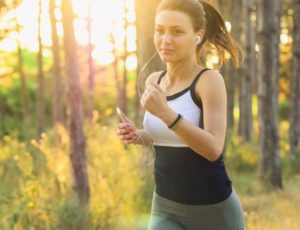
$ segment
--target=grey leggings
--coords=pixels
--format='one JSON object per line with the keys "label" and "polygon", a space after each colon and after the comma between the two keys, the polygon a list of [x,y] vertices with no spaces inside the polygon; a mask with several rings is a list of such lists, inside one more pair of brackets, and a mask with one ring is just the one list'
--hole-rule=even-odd
{"label": "grey leggings", "polygon": [[161,196],[154,192],[153,196],[151,213],[149,226],[148,230],[244,230],[244,225],[243,210],[239,199],[234,190],[227,199],[219,203],[208,205],[187,205],[169,200]]}

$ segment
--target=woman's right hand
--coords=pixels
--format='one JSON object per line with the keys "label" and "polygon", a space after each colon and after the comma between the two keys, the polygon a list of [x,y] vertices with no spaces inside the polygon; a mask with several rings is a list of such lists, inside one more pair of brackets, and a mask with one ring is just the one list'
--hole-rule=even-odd
{"label": "woman's right hand", "polygon": [[116,133],[119,137],[123,144],[135,144],[139,138],[139,136],[137,132],[137,130],[134,125],[124,113],[120,110],[119,110],[120,111],[118,114],[119,117],[122,122],[118,124],[117,132]]}

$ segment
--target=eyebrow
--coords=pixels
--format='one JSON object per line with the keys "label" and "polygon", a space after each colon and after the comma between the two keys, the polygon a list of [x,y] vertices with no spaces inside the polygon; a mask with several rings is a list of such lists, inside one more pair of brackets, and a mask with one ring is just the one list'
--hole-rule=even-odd
{"label": "eyebrow", "polygon": [[[179,28],[180,29],[184,29],[184,27],[180,26],[170,26],[170,28],[174,29],[178,29]],[[157,27],[165,27],[162,25],[154,25]]]}

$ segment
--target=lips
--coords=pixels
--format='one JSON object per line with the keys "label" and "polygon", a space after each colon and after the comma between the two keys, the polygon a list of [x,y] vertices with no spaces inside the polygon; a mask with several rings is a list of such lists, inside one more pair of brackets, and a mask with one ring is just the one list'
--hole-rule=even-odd
{"label": "lips", "polygon": [[165,54],[169,54],[175,51],[173,49],[161,48],[160,51]]}

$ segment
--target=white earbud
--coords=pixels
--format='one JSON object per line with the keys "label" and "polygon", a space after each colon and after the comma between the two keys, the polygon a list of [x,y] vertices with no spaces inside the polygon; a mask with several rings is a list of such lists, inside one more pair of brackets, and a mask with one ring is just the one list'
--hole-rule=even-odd
{"label": "white earbud", "polygon": [[201,43],[201,39],[200,35],[196,35],[196,41],[195,46],[197,46]]}

